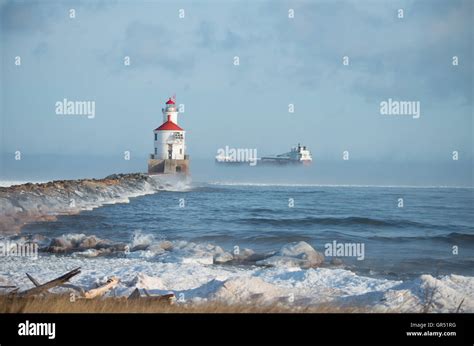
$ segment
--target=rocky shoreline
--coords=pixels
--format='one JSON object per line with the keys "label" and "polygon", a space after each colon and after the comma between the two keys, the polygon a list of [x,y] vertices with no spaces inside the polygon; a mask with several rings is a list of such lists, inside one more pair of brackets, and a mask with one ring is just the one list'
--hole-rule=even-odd
{"label": "rocky shoreline", "polygon": [[24,225],[33,222],[55,220],[58,215],[76,214],[83,210],[89,210],[106,204],[128,202],[129,198],[153,193],[171,186],[174,180],[182,178],[176,177],[152,176],[140,173],[133,173],[129,174],[114,174],[101,179],[59,180],[36,184],[29,183],[7,187],[0,187],[0,233],[9,234],[18,233]]}

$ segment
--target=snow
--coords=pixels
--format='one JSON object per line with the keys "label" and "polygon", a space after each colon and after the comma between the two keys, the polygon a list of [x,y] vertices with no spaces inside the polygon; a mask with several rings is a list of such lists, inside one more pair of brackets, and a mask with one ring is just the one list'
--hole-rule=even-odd
{"label": "snow", "polygon": [[[257,302],[262,304],[283,303],[298,306],[309,306],[330,302],[337,306],[366,307],[369,311],[390,312],[420,312],[429,301],[426,292],[435,289],[428,312],[455,312],[462,302],[459,312],[474,312],[474,277],[451,275],[435,278],[430,275],[423,275],[414,280],[401,281],[364,277],[344,269],[317,268],[303,269],[299,268],[217,265],[210,262],[203,263],[191,259],[172,261],[168,256],[168,261],[146,260],[141,257],[93,257],[85,259],[75,256],[41,255],[37,260],[11,257],[1,259],[0,282],[19,285],[23,289],[30,288],[32,284],[23,273],[28,272],[41,282],[45,282],[76,267],[81,267],[81,274],[72,279],[72,283],[89,288],[92,283],[115,276],[121,279],[116,291],[117,295],[129,295],[136,288],[145,288],[152,294],[163,294],[173,292],[177,297],[181,297],[187,302],[223,301],[229,303],[242,303]],[[288,299],[294,296],[294,302]]]}
{"label": "snow", "polygon": [[43,183],[46,181],[18,181],[4,180],[0,180],[0,187],[8,187],[16,185],[21,185],[27,183],[35,183],[33,184],[39,183]]}
{"label": "snow", "polygon": [[257,262],[257,264],[262,265],[281,267],[281,266],[290,267],[295,267],[308,268],[320,266],[324,261],[324,256],[304,241],[299,242],[295,242],[285,245],[273,256]]}

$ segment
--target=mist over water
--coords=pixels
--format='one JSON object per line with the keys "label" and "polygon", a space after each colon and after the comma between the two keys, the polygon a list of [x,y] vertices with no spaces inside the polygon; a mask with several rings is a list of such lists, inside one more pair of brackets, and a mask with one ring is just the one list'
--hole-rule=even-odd
{"label": "mist over water", "polygon": [[[196,182],[220,182],[278,184],[354,185],[415,186],[474,186],[473,166],[471,160],[461,161],[454,161],[450,160],[434,162],[426,161],[375,161],[351,159],[347,161],[339,160],[321,160],[317,157],[313,157],[313,163],[309,166],[280,166],[220,165],[216,164],[213,158],[194,158],[191,154],[191,162],[190,173],[192,180]],[[101,178],[114,173],[147,172],[147,157],[132,154],[130,160],[124,160],[123,156],[117,155],[116,157],[106,156],[25,155],[20,161],[15,161],[13,154],[1,155],[0,166],[0,180],[31,181],[46,181],[57,179]]]}

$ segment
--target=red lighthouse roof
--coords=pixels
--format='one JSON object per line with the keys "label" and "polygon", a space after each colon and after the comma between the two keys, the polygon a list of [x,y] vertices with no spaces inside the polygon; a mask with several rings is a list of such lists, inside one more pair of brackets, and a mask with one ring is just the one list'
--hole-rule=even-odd
{"label": "red lighthouse roof", "polygon": [[185,131],[181,128],[176,124],[170,120],[169,119],[159,127],[154,130],[155,131]]}
{"label": "red lighthouse roof", "polygon": [[175,104],[175,103],[170,97],[169,99],[166,103],[167,105],[171,104]]}

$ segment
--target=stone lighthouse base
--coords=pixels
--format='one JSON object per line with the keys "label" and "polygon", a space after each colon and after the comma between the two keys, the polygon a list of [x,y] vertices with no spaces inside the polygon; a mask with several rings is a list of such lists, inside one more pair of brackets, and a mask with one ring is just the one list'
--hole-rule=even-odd
{"label": "stone lighthouse base", "polygon": [[180,160],[172,159],[148,159],[148,174],[172,174],[181,173],[188,174],[189,170],[189,158]]}

